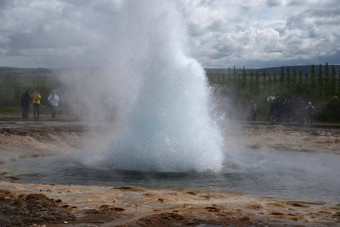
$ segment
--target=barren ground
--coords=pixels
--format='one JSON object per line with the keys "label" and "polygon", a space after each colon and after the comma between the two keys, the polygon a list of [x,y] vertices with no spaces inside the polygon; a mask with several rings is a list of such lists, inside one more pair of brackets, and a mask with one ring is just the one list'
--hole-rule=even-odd
{"label": "barren ground", "polygon": [[[42,116],[41,121],[22,121],[16,116],[0,115],[0,226],[182,226],[186,225],[195,226],[340,226],[340,206],[339,201],[329,202],[318,202],[294,201],[245,195],[240,193],[220,192],[205,190],[194,190],[189,188],[172,190],[153,190],[132,186],[121,187],[111,186],[48,185],[39,185],[15,182],[19,177],[5,170],[3,164],[17,160],[34,157],[71,153],[93,145],[87,141],[91,138],[101,139],[105,143],[107,132],[90,126],[85,126],[79,122],[58,116],[56,120],[51,121],[48,116]],[[309,128],[303,127],[287,127],[278,125],[248,124],[243,129],[227,132],[243,138],[241,142],[255,149],[291,150],[315,152],[328,152],[340,154],[340,129]]]}

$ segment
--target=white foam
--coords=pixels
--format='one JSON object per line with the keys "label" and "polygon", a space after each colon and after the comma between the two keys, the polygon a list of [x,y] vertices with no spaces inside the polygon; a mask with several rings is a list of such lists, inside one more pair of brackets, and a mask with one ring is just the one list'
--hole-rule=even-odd
{"label": "white foam", "polygon": [[[152,2],[144,0],[135,5],[128,1],[122,10],[128,10],[129,20],[133,23],[138,23],[138,38],[127,37],[129,43],[142,42],[141,49],[136,45],[131,45],[137,49],[134,61],[129,65],[134,73],[135,80],[138,85],[134,99],[128,112],[126,126],[122,131],[112,142],[108,150],[112,168],[145,171],[217,171],[221,169],[223,161],[223,155],[221,149],[223,140],[219,130],[210,116],[209,109],[209,99],[210,93],[206,83],[205,73],[201,66],[194,60],[188,57],[186,53],[186,39],[185,28],[176,4],[168,1],[152,1]],[[152,6],[152,10],[147,8]]]}

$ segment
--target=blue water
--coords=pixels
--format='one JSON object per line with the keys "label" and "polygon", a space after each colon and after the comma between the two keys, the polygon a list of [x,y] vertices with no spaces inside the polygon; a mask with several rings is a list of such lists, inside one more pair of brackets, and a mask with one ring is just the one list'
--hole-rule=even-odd
{"label": "blue water", "polygon": [[91,185],[108,185],[125,186],[129,185],[140,186],[152,189],[191,188],[233,192],[242,192],[247,194],[282,198],[315,201],[327,201],[340,202],[340,155],[312,152],[269,151],[247,150],[238,152],[231,157],[226,156],[223,170],[217,173],[211,172],[200,173],[196,172],[176,172],[172,173],[164,172],[147,172],[92,168],[84,164],[82,160],[85,154],[80,154],[69,156],[61,156],[34,158],[7,164],[8,173],[23,174],[18,182],[24,182],[44,184],[68,184]]}

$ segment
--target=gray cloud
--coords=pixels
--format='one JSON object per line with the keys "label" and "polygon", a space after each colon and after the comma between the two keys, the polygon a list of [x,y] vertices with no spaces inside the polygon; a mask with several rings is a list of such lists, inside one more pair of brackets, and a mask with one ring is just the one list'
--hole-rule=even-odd
{"label": "gray cloud", "polygon": [[[270,64],[274,66],[279,66],[285,63],[303,64],[311,62],[315,64],[326,62],[313,62],[322,59],[328,59],[332,60],[331,64],[340,64],[340,59],[331,57],[335,50],[339,50],[339,36],[337,32],[340,27],[336,21],[340,21],[336,1],[299,1],[279,1],[260,1],[256,4],[249,4],[248,8],[238,3],[232,4],[228,6],[220,3],[220,7],[226,10],[226,15],[230,12],[232,16],[226,16],[224,19],[224,24],[214,31],[215,36],[211,37],[207,43],[217,43],[200,46],[200,54],[211,53],[211,46],[215,46],[215,48],[218,52],[214,54],[214,60],[204,59],[204,63],[210,66],[214,66],[218,65],[222,66],[245,65],[251,67],[261,67]],[[226,43],[236,46],[233,48],[225,48],[219,49],[218,46],[225,46]],[[203,39],[204,35],[201,35],[192,39]],[[220,39],[223,35],[228,36],[230,39]],[[201,34],[204,34],[205,29],[201,27]],[[225,55],[224,51],[232,52]],[[220,54],[220,60],[217,59]]]}
{"label": "gray cloud", "polygon": [[287,5],[290,6],[298,6],[302,5],[306,3],[306,0],[289,0]]}
{"label": "gray cloud", "polygon": [[5,10],[9,7],[13,5],[13,1],[9,0],[1,0],[0,3],[0,12]]}
{"label": "gray cloud", "polygon": [[[203,66],[210,67],[224,67],[233,66],[260,67],[271,64],[278,67],[284,63],[303,64],[309,62],[316,64],[325,62],[313,62],[329,59],[331,64],[340,64],[340,59],[336,57],[340,50],[340,36],[339,32],[340,8],[337,0],[312,1],[300,0],[275,0],[241,1],[204,0],[198,1],[185,0],[178,3],[188,26],[190,53],[200,61]],[[121,41],[114,33],[119,32],[119,26],[128,26],[126,21],[118,20],[124,0],[61,0],[47,1],[43,0],[21,1],[1,0],[0,5],[0,66],[6,66],[51,67],[96,64],[109,55],[108,51],[115,51],[110,43]],[[131,29],[131,34],[138,34],[138,27],[129,25]]]}
{"label": "gray cloud", "polygon": [[266,2],[267,6],[272,7],[280,6],[282,4],[281,0],[267,0]]}

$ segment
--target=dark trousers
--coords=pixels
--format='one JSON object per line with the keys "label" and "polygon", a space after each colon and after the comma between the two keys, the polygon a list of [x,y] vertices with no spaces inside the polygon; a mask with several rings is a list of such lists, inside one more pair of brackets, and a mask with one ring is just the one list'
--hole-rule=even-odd
{"label": "dark trousers", "polygon": [[312,124],[313,117],[313,113],[309,112],[307,112],[307,123]]}
{"label": "dark trousers", "polygon": [[256,116],[257,116],[256,112],[253,111],[248,114],[247,121],[256,121]]}
{"label": "dark trousers", "polygon": [[29,105],[22,105],[22,118],[24,119],[28,119],[29,117],[28,118],[29,109]]}
{"label": "dark trousers", "polygon": [[39,119],[39,110],[40,104],[35,104],[37,103],[33,104],[33,109],[34,119]]}
{"label": "dark trousers", "polygon": [[51,105],[51,108],[52,118],[55,118],[56,112],[56,106]]}

